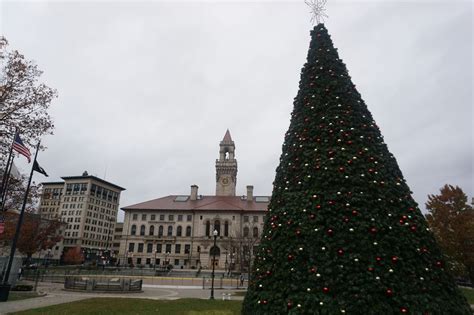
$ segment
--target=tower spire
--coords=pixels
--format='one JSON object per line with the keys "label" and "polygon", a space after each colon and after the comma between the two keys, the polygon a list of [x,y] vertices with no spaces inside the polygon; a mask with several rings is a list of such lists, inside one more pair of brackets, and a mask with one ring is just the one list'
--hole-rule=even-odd
{"label": "tower spire", "polygon": [[219,157],[216,161],[216,196],[235,196],[236,188],[237,162],[235,158],[235,146],[234,142],[231,137],[229,130],[227,129],[223,139],[220,143]]}

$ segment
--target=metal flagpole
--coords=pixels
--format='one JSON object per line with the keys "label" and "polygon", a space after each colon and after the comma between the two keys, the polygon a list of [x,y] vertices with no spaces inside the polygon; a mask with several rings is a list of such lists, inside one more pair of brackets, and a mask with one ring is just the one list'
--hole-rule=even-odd
{"label": "metal flagpole", "polygon": [[30,187],[34,170],[34,167],[38,153],[40,142],[38,142],[34,159],[32,166],[28,183],[21,210],[18,220],[14,237],[12,244],[8,263],[6,272],[4,276],[3,284],[8,284],[9,275],[13,261],[16,248],[17,242],[19,238],[20,231],[24,216],[25,209],[28,197]]}
{"label": "metal flagpole", "polygon": [[13,146],[15,139],[15,138],[18,133],[18,129],[16,129],[13,140],[11,145],[7,162],[2,180],[2,187],[1,192],[2,204],[1,209],[3,212],[6,196],[8,183],[12,166],[13,164]]}

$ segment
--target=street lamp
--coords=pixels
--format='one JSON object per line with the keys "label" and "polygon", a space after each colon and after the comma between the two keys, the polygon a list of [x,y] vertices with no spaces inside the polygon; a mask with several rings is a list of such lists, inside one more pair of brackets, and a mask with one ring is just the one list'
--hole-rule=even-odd
{"label": "street lamp", "polygon": [[228,258],[227,260],[228,256],[228,252],[226,250],[225,255],[226,256],[225,263],[225,274],[227,271],[227,274],[229,274],[228,271]]}
{"label": "street lamp", "polygon": [[213,257],[212,262],[212,273],[211,290],[211,294],[210,299],[213,300],[214,298],[214,287],[215,269],[215,264],[216,246],[216,242],[218,234],[218,232],[219,231],[215,230],[213,232],[214,241],[214,245],[212,248],[212,253]]}
{"label": "street lamp", "polygon": [[156,261],[157,251],[155,248],[154,253],[154,265],[153,263],[154,267],[154,271],[156,271]]}

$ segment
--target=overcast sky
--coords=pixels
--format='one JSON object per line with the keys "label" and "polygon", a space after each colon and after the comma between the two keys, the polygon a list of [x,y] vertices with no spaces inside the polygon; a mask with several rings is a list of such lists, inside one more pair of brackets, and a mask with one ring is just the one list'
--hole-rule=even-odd
{"label": "overcast sky", "polygon": [[[56,124],[55,134],[44,139],[48,149],[39,155],[39,162],[51,176],[45,180],[57,181],[62,176],[80,175],[84,170],[126,188],[121,197],[121,207],[171,194],[189,194],[191,184],[198,184],[200,194],[215,194],[215,160],[218,156],[219,143],[228,127],[236,144],[238,167],[237,194],[244,194],[246,185],[254,184],[256,195],[270,195],[285,133],[288,129],[293,100],[297,93],[300,71],[306,60],[311,28],[309,9],[302,1],[268,2],[204,2],[113,1],[39,2],[1,1],[1,32],[10,41],[10,46],[36,62],[44,72],[43,81],[58,90],[59,96],[52,105],[50,112]],[[428,194],[435,193],[446,183],[460,186],[469,196],[473,196],[473,9],[471,1],[328,1],[326,26],[358,89],[380,127],[390,151],[394,154],[422,210]],[[22,158],[16,158],[25,173],[29,171]],[[45,181],[41,175],[36,174],[35,181]]]}

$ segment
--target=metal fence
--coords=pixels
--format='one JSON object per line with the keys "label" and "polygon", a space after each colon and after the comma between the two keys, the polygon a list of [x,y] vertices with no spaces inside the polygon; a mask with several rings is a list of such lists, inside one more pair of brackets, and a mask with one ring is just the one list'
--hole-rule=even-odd
{"label": "metal fence", "polygon": [[100,278],[78,277],[65,277],[64,288],[70,290],[85,291],[108,292],[142,292],[142,285],[143,281],[140,279],[136,280],[129,278]]}

